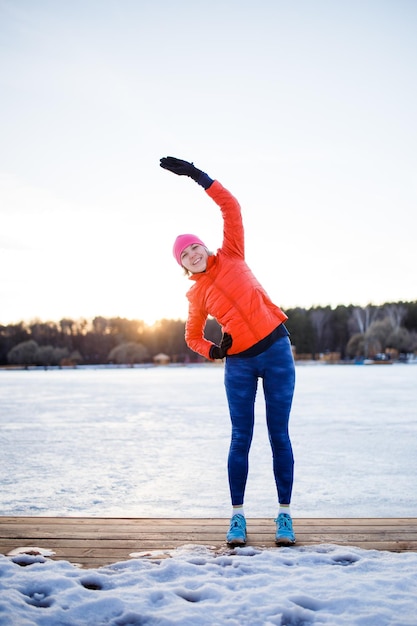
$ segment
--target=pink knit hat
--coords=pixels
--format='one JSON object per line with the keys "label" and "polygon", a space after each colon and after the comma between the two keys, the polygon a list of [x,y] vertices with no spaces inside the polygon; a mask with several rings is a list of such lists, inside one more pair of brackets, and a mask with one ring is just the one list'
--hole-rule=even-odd
{"label": "pink knit hat", "polygon": [[192,234],[182,234],[177,237],[174,243],[173,250],[173,254],[178,264],[182,266],[181,259],[181,255],[185,248],[192,244],[198,244],[206,247],[205,243],[203,243],[201,239],[196,236]]}

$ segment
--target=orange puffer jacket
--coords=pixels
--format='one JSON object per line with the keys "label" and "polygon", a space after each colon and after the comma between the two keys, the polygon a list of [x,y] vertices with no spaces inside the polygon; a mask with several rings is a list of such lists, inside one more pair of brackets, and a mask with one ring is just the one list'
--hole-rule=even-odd
{"label": "orange puffer jacket", "polygon": [[189,308],[185,337],[188,346],[194,351],[208,358],[212,343],[204,338],[204,329],[208,315],[213,316],[221,326],[223,331],[232,335],[233,343],[227,354],[237,354],[248,349],[268,335],[287,318],[281,309],[272,302],[245,262],[244,257],[244,232],[239,202],[217,180],[205,191],[220,207],[224,221],[223,244],[216,254],[209,256],[206,271],[191,275],[189,279],[195,282],[187,293]]}

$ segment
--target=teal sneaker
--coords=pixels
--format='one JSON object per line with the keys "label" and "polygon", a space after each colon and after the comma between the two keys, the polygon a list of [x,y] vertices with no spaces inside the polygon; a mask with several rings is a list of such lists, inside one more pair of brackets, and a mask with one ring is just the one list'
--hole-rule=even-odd
{"label": "teal sneaker", "polygon": [[276,533],[275,540],[276,545],[281,546],[286,546],[295,544],[296,540],[295,535],[293,530],[292,521],[290,515],[284,513],[280,513],[275,521],[277,525],[277,529]]}
{"label": "teal sneaker", "polygon": [[235,514],[231,519],[230,528],[226,536],[227,543],[232,546],[236,546],[245,545],[246,541],[246,521],[244,516],[240,514]]}

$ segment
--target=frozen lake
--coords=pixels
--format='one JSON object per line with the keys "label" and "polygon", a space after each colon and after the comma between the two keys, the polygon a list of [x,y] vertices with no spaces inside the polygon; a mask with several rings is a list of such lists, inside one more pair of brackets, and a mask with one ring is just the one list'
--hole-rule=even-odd
{"label": "frozen lake", "polygon": [[[229,517],[230,511],[226,466],[230,429],[229,418],[223,383],[223,367],[214,364],[182,367],[157,367],[126,369],[100,369],[0,371],[1,478],[0,489],[0,515],[53,515],[189,517]],[[294,517],[389,517],[417,515],[416,481],[417,475],[417,365],[346,366],[300,365],[296,368],[297,384],[290,425],[296,463],[292,510]],[[263,396],[260,384],[245,506],[247,517],[271,517],[276,515],[276,498],[270,449],[265,426]]]}

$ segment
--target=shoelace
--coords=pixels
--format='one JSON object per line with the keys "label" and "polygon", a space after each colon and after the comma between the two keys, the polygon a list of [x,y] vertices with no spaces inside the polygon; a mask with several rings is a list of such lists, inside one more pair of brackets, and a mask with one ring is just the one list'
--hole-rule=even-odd
{"label": "shoelace", "polygon": [[242,521],[237,519],[235,521],[234,519],[233,526],[235,528],[244,528],[244,525]]}
{"label": "shoelace", "polygon": [[281,516],[278,518],[279,530],[287,530],[292,531],[292,526],[291,521],[288,517],[284,516]]}

